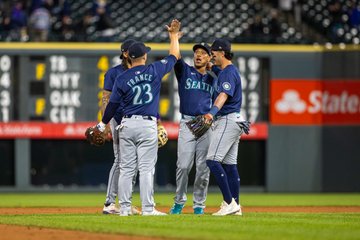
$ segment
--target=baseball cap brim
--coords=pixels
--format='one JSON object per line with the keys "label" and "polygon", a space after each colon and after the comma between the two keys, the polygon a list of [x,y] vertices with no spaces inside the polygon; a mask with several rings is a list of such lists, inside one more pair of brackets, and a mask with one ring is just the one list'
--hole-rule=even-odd
{"label": "baseball cap brim", "polygon": [[151,48],[147,46],[144,45],[144,43],[138,42],[131,45],[131,47],[129,49],[129,57],[133,59],[136,58],[144,56],[146,54],[151,51]]}
{"label": "baseball cap brim", "polygon": [[150,52],[151,51],[151,47],[146,46],[145,50],[146,48],[146,53]]}
{"label": "baseball cap brim", "polygon": [[193,50],[195,53],[196,49],[201,48],[205,50],[208,54],[209,55],[211,55],[211,49],[204,46],[200,44],[196,44],[193,46]]}
{"label": "baseball cap brim", "polygon": [[142,56],[150,52],[151,50],[151,48],[147,46],[145,46],[144,51]]}
{"label": "baseball cap brim", "polygon": [[128,51],[129,47],[134,43],[136,42],[136,41],[132,39],[128,39],[124,41],[121,46],[120,50],[121,52],[120,59],[123,59],[123,53]]}
{"label": "baseball cap brim", "polygon": [[225,39],[216,39],[211,46],[211,50],[214,51],[231,51],[231,45],[229,41]]}

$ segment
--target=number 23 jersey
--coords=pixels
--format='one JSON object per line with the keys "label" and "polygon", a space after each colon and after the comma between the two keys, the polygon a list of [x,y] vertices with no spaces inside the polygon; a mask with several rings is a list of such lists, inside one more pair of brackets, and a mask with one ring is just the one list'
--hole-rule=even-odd
{"label": "number 23 jersey", "polygon": [[109,102],[118,103],[122,102],[124,106],[123,113],[125,115],[132,115],[155,116],[157,115],[158,111],[160,95],[161,81],[164,75],[171,71],[177,60],[175,56],[169,54],[169,56],[161,60],[148,65],[137,66],[129,69],[117,76]]}

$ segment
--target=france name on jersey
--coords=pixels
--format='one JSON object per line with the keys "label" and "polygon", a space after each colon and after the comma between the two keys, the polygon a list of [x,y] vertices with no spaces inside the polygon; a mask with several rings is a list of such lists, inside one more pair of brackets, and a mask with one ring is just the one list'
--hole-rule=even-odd
{"label": "france name on jersey", "polygon": [[[114,86],[115,82],[117,76],[123,73],[126,69],[121,65],[117,65],[117,66],[111,68],[105,73],[104,80],[104,85],[103,89],[111,92]],[[122,116],[122,106],[120,106],[117,110],[113,118],[115,119],[115,120],[118,124],[121,122]]]}
{"label": "france name on jersey", "polygon": [[175,56],[171,55],[161,60],[148,65],[143,65],[134,67],[126,71],[118,76],[114,85],[113,92],[110,98],[110,102],[117,103],[123,103],[124,106],[123,111],[123,115],[130,115],[157,116],[159,104],[161,81],[164,75],[170,71],[174,66],[177,60]]}
{"label": "france name on jersey", "polygon": [[235,66],[232,64],[226,67],[219,73],[214,96],[214,99],[216,99],[218,95],[222,92],[226,93],[229,97],[223,106],[219,111],[217,115],[221,116],[236,112],[240,112],[242,101],[242,90],[240,74]]}
{"label": "france name on jersey", "polygon": [[212,96],[214,92],[213,83],[213,78],[208,74],[203,75],[197,71],[194,67],[190,66],[181,59],[176,62],[174,69],[178,82],[178,89],[180,100],[180,112],[183,114],[193,116],[202,115],[208,113],[212,105]]}

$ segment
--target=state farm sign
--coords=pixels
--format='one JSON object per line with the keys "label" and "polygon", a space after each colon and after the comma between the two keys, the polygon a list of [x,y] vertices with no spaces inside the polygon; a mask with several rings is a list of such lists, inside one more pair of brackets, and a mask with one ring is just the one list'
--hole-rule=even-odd
{"label": "state farm sign", "polygon": [[314,81],[292,80],[271,80],[271,114],[270,119],[273,124],[360,124],[360,81]]}

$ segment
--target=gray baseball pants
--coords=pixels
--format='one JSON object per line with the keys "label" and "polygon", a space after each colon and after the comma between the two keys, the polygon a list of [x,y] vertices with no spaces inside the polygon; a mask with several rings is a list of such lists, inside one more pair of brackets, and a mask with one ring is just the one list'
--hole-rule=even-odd
{"label": "gray baseball pants", "polygon": [[[118,185],[119,180],[120,168],[120,161],[121,157],[119,143],[119,135],[118,126],[117,122],[113,119],[111,119],[110,123],[110,127],[112,135],[113,140],[114,162],[109,172],[108,184],[107,189],[105,205],[113,203],[115,204],[116,200],[116,197],[120,191],[121,190],[119,184]],[[135,185],[136,182],[137,170],[134,176],[132,184]]]}
{"label": "gray baseball pants", "polygon": [[214,127],[210,144],[208,153],[206,159],[209,160],[219,161],[221,163],[230,165],[237,164],[238,146],[241,135],[243,131],[237,123],[241,121],[241,117],[239,113],[232,113],[227,115],[219,117],[214,123]]}
{"label": "gray baseball pants", "polygon": [[133,186],[132,182],[138,167],[139,173],[140,196],[142,204],[142,212],[151,212],[154,208],[154,201],[153,197],[154,193],[154,180],[155,166],[157,159],[158,146],[157,133],[157,125],[155,116],[152,120],[144,119],[142,116],[134,115],[130,118],[123,118],[119,131],[120,147],[121,155],[119,185],[119,201],[122,211],[130,211],[132,191]]}
{"label": "gray baseball pants", "polygon": [[113,139],[113,140],[114,162],[111,169],[110,169],[107,188],[106,199],[105,204],[108,204],[115,203],[115,200],[118,193],[118,183],[120,170],[119,163],[120,159],[119,152],[119,142],[118,133],[116,129],[117,123],[114,119],[111,119],[110,123],[110,127]]}
{"label": "gray baseball pants", "polygon": [[194,184],[193,201],[193,206],[194,208],[198,207],[205,208],[205,204],[208,188],[210,171],[206,164],[206,156],[210,142],[211,128],[201,137],[197,141],[189,129],[186,125],[187,120],[188,122],[192,118],[185,118],[180,121],[180,126],[179,130],[178,143],[176,178],[176,195],[174,199],[176,204],[184,204],[187,200],[187,196],[186,196],[188,184],[188,176],[193,166],[195,159],[196,171]]}

